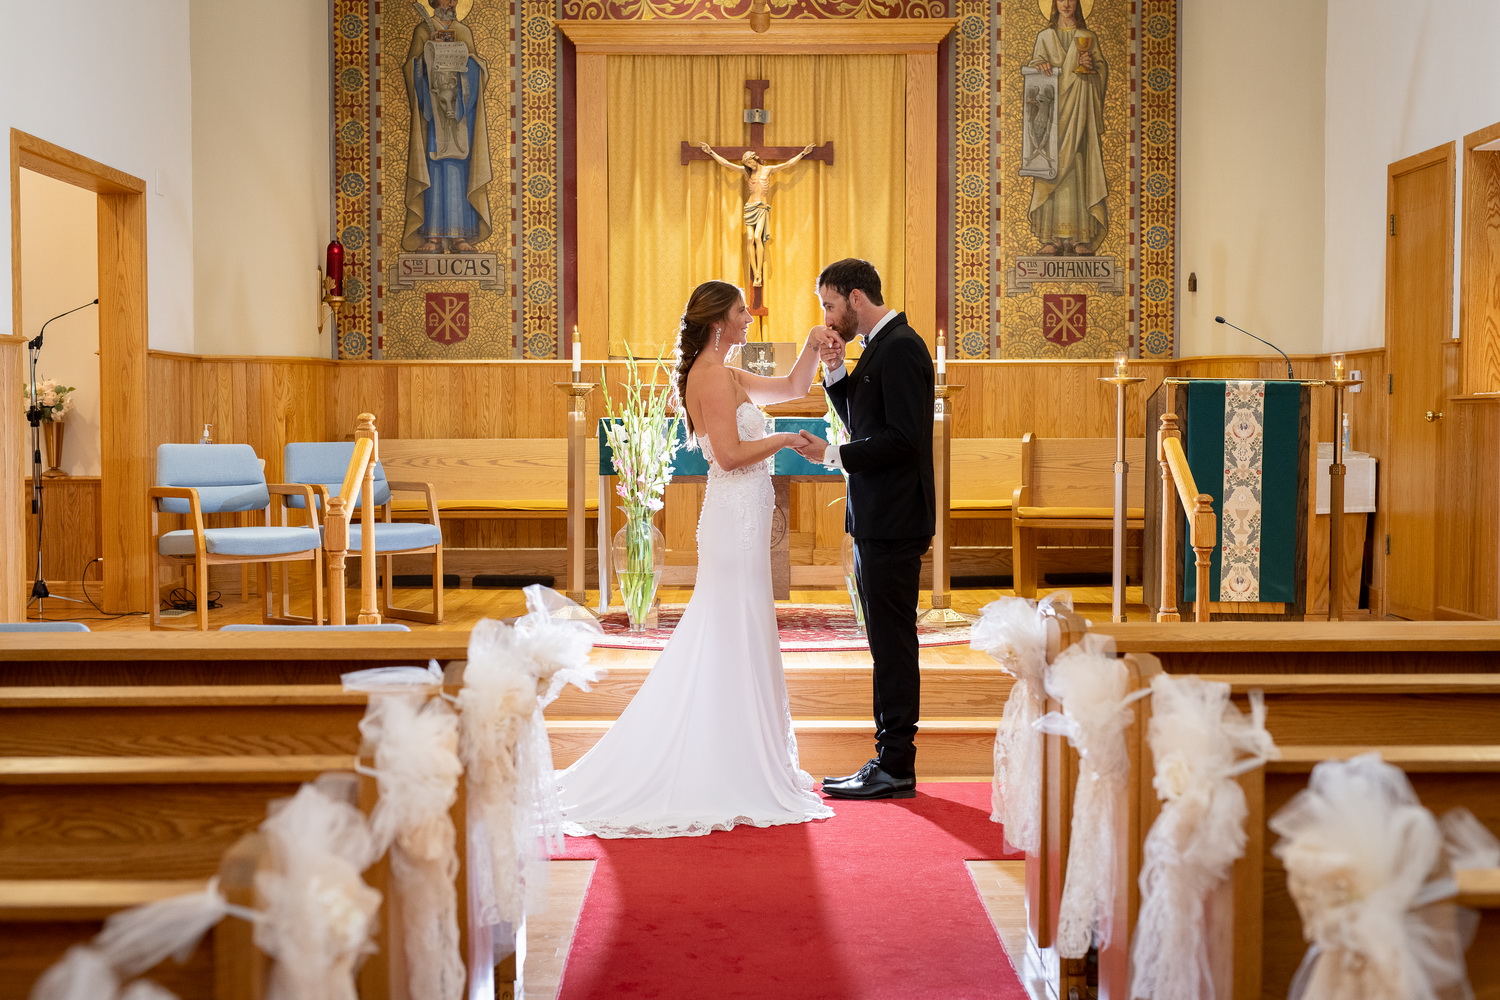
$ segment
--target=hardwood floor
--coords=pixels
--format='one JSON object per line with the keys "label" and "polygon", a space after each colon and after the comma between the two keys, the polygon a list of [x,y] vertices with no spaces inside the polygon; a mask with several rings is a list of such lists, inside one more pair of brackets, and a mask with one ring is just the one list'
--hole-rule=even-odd
{"label": "hardwood floor", "polygon": [[[525,612],[524,596],[520,589],[455,589],[444,591],[446,621],[440,625],[408,623],[413,630],[469,631],[481,618],[510,618]],[[43,602],[44,619],[83,621],[92,631],[147,630],[146,614],[108,616],[88,604],[76,604],[54,598]],[[217,597],[222,606],[210,609],[209,623],[211,630],[233,623],[255,623],[260,621],[260,597],[253,593],[246,600],[234,589],[227,589]],[[1111,590],[1106,586],[1039,589],[1039,597],[1053,590],[1071,590],[1077,610],[1097,621],[1109,621]],[[1012,596],[1011,590],[978,589],[952,591],[952,606],[959,611],[976,615],[985,605],[1001,597]],[[841,604],[848,600],[844,592],[835,590],[792,591],[791,602]],[[1128,588],[1126,612],[1129,621],[1145,621],[1146,614],[1139,586]],[[423,588],[395,590],[395,604],[420,608],[428,594]],[[663,588],[662,599],[665,603],[685,603],[691,596],[692,588]],[[290,604],[294,614],[310,614],[311,597],[297,595]],[[360,607],[358,589],[347,591],[347,605],[352,620]],[[77,586],[53,588],[56,593],[75,597],[80,595]],[[99,585],[89,582],[88,595],[99,601]],[[592,608],[597,601],[597,592],[589,591],[588,605]],[[28,608],[28,620],[37,620],[36,606]],[[183,614],[177,621],[187,625],[192,614]],[[931,596],[923,591],[921,606],[926,607]]]}

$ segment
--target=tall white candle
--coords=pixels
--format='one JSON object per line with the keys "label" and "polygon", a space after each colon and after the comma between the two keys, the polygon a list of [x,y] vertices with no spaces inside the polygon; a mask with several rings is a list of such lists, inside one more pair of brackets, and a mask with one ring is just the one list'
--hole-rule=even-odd
{"label": "tall white candle", "polygon": [[577,382],[581,380],[581,341],[577,326],[573,330],[573,337],[571,349],[571,370],[573,381]]}
{"label": "tall white candle", "polygon": [[943,331],[939,330],[936,347],[937,355],[937,374],[941,376],[946,374],[946,343]]}

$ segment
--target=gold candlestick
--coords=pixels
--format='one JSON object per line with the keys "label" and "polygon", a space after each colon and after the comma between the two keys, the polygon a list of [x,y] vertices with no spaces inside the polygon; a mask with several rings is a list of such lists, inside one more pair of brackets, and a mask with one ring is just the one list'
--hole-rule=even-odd
{"label": "gold candlestick", "polygon": [[951,419],[952,400],[965,386],[946,384],[946,372],[939,375],[934,390],[935,401],[933,438],[935,503],[937,514],[932,550],[932,582],[930,608],[918,615],[918,622],[929,627],[945,627],[973,623],[978,617],[955,611],[950,604],[951,598],[949,582],[951,573],[950,546]]}
{"label": "gold candlestick", "polygon": [[[572,381],[554,383],[569,399],[568,428],[567,549],[565,594],[574,604],[566,617],[594,620],[598,616],[586,606],[586,499],[588,447],[587,424],[587,397],[599,384],[591,382]],[[598,553],[600,588],[605,589],[605,552]],[[602,503],[598,515],[603,520]]]}

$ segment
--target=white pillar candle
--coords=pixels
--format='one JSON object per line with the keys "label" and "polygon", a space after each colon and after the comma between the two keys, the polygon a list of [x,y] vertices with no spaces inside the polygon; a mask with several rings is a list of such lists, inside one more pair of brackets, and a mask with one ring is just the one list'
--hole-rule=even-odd
{"label": "white pillar candle", "polygon": [[937,358],[936,356],[937,374],[941,376],[946,374],[946,343],[943,331],[939,330],[936,346]]}
{"label": "white pillar candle", "polygon": [[573,330],[573,337],[571,351],[571,370],[573,381],[577,382],[581,380],[581,342],[578,328],[575,326]]}

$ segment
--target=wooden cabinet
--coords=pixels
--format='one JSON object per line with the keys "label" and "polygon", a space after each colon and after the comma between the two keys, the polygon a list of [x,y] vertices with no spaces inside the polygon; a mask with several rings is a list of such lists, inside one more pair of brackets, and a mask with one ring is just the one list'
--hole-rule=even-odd
{"label": "wooden cabinet", "polygon": [[[42,479],[42,576],[50,584],[70,584],[76,589],[89,563],[103,554],[101,507],[101,478],[65,476]],[[32,512],[32,481],[28,476],[23,482],[23,493],[20,502],[26,514],[26,532],[21,550],[23,554],[23,575],[27,582],[35,578],[36,542],[36,519]],[[91,581],[101,578],[96,567],[90,574]]]}

